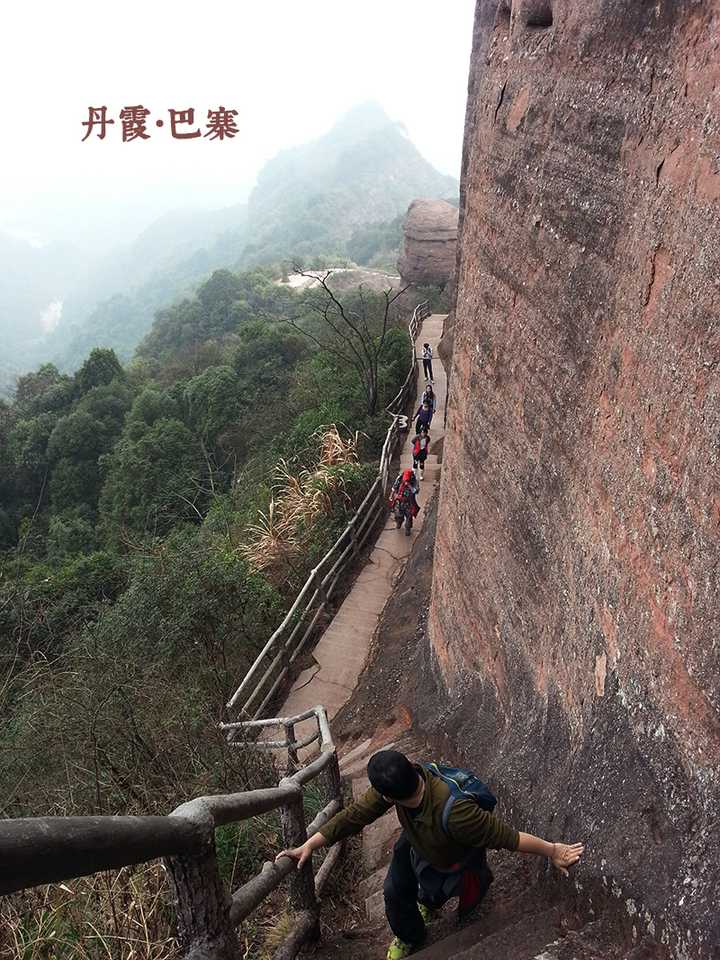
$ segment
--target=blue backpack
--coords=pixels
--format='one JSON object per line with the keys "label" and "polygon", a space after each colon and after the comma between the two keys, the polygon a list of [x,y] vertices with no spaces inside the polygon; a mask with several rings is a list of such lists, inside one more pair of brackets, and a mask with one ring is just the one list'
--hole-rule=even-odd
{"label": "blue backpack", "polygon": [[438,777],[450,787],[450,794],[444,806],[442,817],[442,828],[448,834],[448,824],[450,813],[455,802],[460,799],[467,799],[472,800],[481,808],[491,813],[496,805],[497,799],[486,785],[472,772],[464,769],[445,766],[441,766],[435,763],[430,763],[423,765],[431,774]]}

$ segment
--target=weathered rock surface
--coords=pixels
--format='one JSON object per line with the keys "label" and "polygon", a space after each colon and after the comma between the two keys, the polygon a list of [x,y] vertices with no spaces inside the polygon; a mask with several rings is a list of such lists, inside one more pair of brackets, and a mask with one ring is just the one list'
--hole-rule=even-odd
{"label": "weathered rock surface", "polygon": [[464,160],[456,326],[430,622],[434,659],[429,668],[445,705],[439,715],[436,696],[428,699],[425,719],[452,731],[452,738],[501,791],[516,823],[551,837],[586,840],[589,852],[576,877],[588,898],[608,889],[623,902],[638,932],[662,937],[676,957],[720,955],[720,915],[716,908],[720,869],[720,480],[720,0],[480,0],[477,9]]}
{"label": "weathered rock surface", "polygon": [[459,209],[444,201],[432,199],[416,199],[410,204],[404,225],[404,251],[398,263],[398,269],[405,283],[428,284],[446,284],[455,269]]}

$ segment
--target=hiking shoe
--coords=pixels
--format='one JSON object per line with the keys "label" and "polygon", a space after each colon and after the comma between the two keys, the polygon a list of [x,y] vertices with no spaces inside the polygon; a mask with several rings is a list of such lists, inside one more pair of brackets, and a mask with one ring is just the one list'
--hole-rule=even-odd
{"label": "hiking shoe", "polygon": [[389,946],[387,953],[386,960],[403,960],[411,954],[415,949],[414,945],[408,944],[396,937],[394,937]]}
{"label": "hiking shoe", "polygon": [[431,908],[422,903],[418,902],[417,906],[424,923],[427,925],[432,922],[434,917],[434,913]]}

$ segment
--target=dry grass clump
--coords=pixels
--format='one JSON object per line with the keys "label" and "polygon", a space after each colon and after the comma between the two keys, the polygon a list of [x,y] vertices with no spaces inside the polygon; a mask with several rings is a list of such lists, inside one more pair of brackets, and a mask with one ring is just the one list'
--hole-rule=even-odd
{"label": "dry grass clump", "polygon": [[282,912],[267,918],[259,925],[258,932],[259,947],[262,957],[269,960],[289,936],[293,933],[298,917],[286,909]]}
{"label": "dry grass clump", "polygon": [[265,572],[274,583],[280,583],[285,579],[288,569],[293,569],[305,553],[315,525],[321,517],[331,515],[338,496],[351,502],[345,490],[346,479],[341,468],[358,462],[358,435],[343,439],[335,425],[319,429],[313,437],[319,450],[316,464],[310,469],[300,469],[296,474],[285,460],[280,460],[273,479],[274,492],[266,512],[260,510],[257,522],[247,526],[246,533],[249,541],[238,549],[255,570]]}
{"label": "dry grass clump", "polygon": [[24,891],[0,901],[0,960],[179,960],[180,952],[173,933],[174,922],[171,904],[171,894],[164,869],[158,861],[141,867],[127,868],[111,873],[102,873],[67,882]]}

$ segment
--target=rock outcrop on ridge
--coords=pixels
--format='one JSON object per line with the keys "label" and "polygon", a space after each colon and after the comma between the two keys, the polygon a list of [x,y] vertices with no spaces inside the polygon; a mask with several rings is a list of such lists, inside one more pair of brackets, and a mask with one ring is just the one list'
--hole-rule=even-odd
{"label": "rock outcrop on ridge", "polygon": [[404,283],[444,285],[450,278],[455,267],[457,239],[458,209],[445,201],[433,199],[416,199],[410,204],[404,224],[404,250],[397,266]]}

